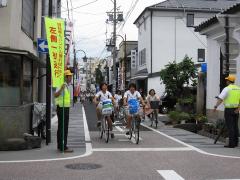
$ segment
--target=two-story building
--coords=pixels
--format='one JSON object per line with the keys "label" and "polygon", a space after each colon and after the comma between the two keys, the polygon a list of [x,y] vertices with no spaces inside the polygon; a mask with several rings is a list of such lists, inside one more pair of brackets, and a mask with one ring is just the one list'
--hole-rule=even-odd
{"label": "two-story building", "polygon": [[[10,138],[19,138],[23,137],[23,133],[29,133],[31,126],[32,110],[33,102],[44,101],[45,91],[45,77],[41,75],[45,74],[46,61],[42,60],[45,58],[39,58],[36,41],[44,34],[44,20],[43,16],[48,15],[48,0],[39,1],[41,0],[10,0],[2,7],[0,7],[0,77],[0,144]],[[55,0],[53,3],[53,13],[55,16],[60,13],[60,0]]]}
{"label": "two-story building", "polygon": [[216,14],[240,1],[238,0],[177,0],[167,0],[165,1],[146,8],[144,10],[134,22],[138,29],[138,71],[148,75],[147,77],[142,75],[143,86],[147,86],[147,90],[154,88],[160,96],[164,91],[164,85],[160,82],[159,71],[171,61],[179,62],[187,55],[192,58],[195,63],[200,63],[208,61],[205,57],[207,50],[207,42],[205,37],[194,31],[194,27]]}

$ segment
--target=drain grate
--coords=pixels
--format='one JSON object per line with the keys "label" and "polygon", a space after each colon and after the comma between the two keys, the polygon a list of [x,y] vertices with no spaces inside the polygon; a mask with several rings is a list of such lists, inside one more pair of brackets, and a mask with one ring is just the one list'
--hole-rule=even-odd
{"label": "drain grate", "polygon": [[102,167],[103,166],[98,164],[84,163],[80,163],[76,164],[69,164],[65,166],[65,167],[69,169],[80,170],[90,170],[97,169]]}

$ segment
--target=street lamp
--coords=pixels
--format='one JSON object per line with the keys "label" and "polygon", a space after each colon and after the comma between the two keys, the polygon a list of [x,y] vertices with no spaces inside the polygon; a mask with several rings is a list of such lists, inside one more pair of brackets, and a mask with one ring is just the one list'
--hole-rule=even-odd
{"label": "street lamp", "polygon": [[[73,64],[74,73],[76,74],[75,77],[74,79],[73,77],[73,97],[74,97],[75,83],[75,78],[78,79],[78,72],[77,67],[76,56],[77,52],[83,52],[84,54],[83,61],[87,61],[87,57],[85,51],[80,49],[78,50],[75,49],[75,46],[74,49],[74,66]],[[74,102],[73,100],[73,104],[74,106]]]}

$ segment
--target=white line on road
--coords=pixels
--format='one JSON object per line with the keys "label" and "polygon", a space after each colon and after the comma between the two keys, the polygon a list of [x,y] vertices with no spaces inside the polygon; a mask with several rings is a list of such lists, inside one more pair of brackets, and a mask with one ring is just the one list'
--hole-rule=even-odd
{"label": "white line on road", "polygon": [[124,131],[121,127],[117,126],[115,126],[116,129],[121,132],[125,132]]}
{"label": "white line on road", "polygon": [[176,148],[93,148],[93,151],[96,152],[132,152],[130,151],[135,152],[137,151],[142,152],[165,152],[182,151],[192,151],[192,149],[187,147],[180,147]]}
{"label": "white line on road", "polygon": [[174,171],[172,170],[157,170],[158,173],[166,180],[184,180],[184,178],[183,178],[178,174]]}
{"label": "white line on road", "polygon": [[227,158],[240,159],[240,157],[236,156],[232,156],[222,155],[209,153],[202,150],[186,143],[175,138],[168,135],[153,128],[149,127],[146,125],[142,123],[141,124],[141,125],[157,133],[170,139],[181,144],[190,148],[201,154],[212,156],[217,157]]}

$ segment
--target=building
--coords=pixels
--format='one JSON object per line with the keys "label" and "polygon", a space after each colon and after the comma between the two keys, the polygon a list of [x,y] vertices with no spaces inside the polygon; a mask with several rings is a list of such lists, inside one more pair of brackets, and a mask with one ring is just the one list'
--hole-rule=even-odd
{"label": "building", "polygon": [[[230,41],[229,51],[230,57],[229,56],[230,68],[230,74],[236,74],[237,78],[236,84],[240,85],[240,58],[239,54],[240,50],[240,18],[240,4],[237,4],[209,19],[200,24],[195,30],[199,32],[201,35],[205,35],[207,39],[207,57],[208,61],[207,66],[207,86],[206,90],[207,98],[206,104],[207,114],[210,119],[212,118],[215,119],[219,117],[223,119],[223,111],[224,109],[223,104],[218,112],[218,117],[212,113],[212,109],[213,109],[216,102],[215,98],[225,86],[225,78],[227,74],[225,66],[226,64],[226,59],[225,42],[227,37],[226,34],[228,34]],[[226,31],[227,27],[229,27],[229,31]],[[229,25],[226,24],[227,21]]]}
{"label": "building", "polygon": [[[200,63],[206,61],[205,56],[207,44],[206,37],[194,32],[194,26],[198,25],[203,21],[222,11],[222,10],[239,2],[239,0],[196,0],[167,0],[165,1],[146,8],[145,9],[134,22],[138,29],[138,66],[139,76],[143,77],[142,85],[147,86],[147,90],[154,88],[160,96],[164,91],[164,85],[160,83],[159,71],[170,61],[180,61],[187,55],[192,58],[195,63]],[[143,81],[146,74],[147,78]]]}
{"label": "building", "polygon": [[[45,78],[41,78],[45,71],[46,63],[44,56],[40,58],[37,52],[36,40],[44,35],[43,16],[47,15],[48,9],[48,1],[28,0],[12,0],[7,2],[6,6],[0,8],[0,67],[0,93],[1,97],[0,102],[0,144],[8,138],[19,138],[23,137],[23,133],[29,133],[31,130],[32,107],[34,102],[44,101],[45,94]],[[55,0],[53,4],[53,14],[58,15],[60,14],[60,1]]]}
{"label": "building", "polygon": [[[131,77],[136,73],[136,65],[134,68],[132,65],[131,52],[136,51],[137,49],[138,42],[136,41],[122,41],[119,45],[119,50],[118,54],[117,63],[119,64],[118,73],[118,89],[123,90],[128,87],[129,82],[131,81]],[[125,67],[126,64],[126,69]]]}

